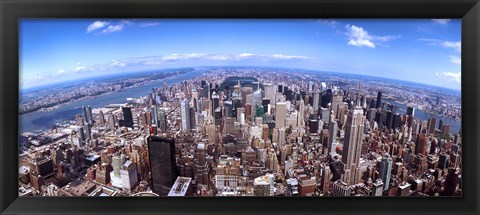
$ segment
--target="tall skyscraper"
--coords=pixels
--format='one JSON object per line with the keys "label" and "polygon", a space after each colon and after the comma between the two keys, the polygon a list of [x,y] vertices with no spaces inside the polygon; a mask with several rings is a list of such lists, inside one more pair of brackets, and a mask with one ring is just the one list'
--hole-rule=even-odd
{"label": "tall skyscraper", "polygon": [[181,127],[183,131],[191,132],[190,131],[191,129],[190,124],[191,126],[190,119],[189,101],[186,99],[185,99],[181,101]]}
{"label": "tall skyscraper", "polygon": [[314,113],[317,113],[318,111],[318,110],[320,103],[320,93],[318,92],[314,92],[313,95],[313,103],[312,105]]}
{"label": "tall skyscraper", "polygon": [[304,101],[302,98],[299,103],[299,110],[297,122],[298,127],[304,127],[305,125],[304,114],[305,116],[305,106]]}
{"label": "tall skyscraper", "polygon": [[361,177],[360,176],[359,162],[361,154],[361,149],[363,137],[364,127],[364,122],[365,118],[363,115],[363,109],[358,105],[348,113],[347,120],[345,127],[345,132],[343,150],[342,161],[345,165],[345,177],[344,181],[350,185],[360,182]]}
{"label": "tall skyscraper", "polygon": [[432,117],[430,117],[428,121],[428,134],[434,134],[435,132],[436,126],[435,128],[436,124],[436,118]]}
{"label": "tall skyscraper", "polygon": [[278,102],[277,104],[276,102],[275,115],[275,128],[277,128],[277,129],[285,127],[285,119],[286,107],[286,103],[284,102]]}
{"label": "tall skyscraper", "polygon": [[120,123],[120,126],[133,128],[133,119],[132,114],[131,107],[122,107],[123,116],[123,120],[120,120],[119,125]]}
{"label": "tall skyscraper", "polygon": [[329,131],[329,137],[328,148],[330,152],[330,154],[335,154],[336,152],[335,147],[336,139],[338,131],[338,127],[336,119],[332,116],[331,118],[330,116]]}
{"label": "tall skyscraper", "polygon": [[94,121],[93,120],[92,108],[89,104],[87,107],[88,123],[88,124],[93,125]]}
{"label": "tall skyscraper", "polygon": [[88,113],[87,108],[86,106],[82,106],[83,114],[84,117],[83,117],[85,124],[88,124],[89,120],[88,119]]}
{"label": "tall skyscraper", "polygon": [[177,177],[176,169],[175,146],[174,139],[170,138],[164,138],[151,136],[147,138],[149,155],[150,162],[151,174],[152,178],[153,192],[161,196],[166,196],[171,188],[174,182]]}
{"label": "tall skyscraper", "polygon": [[382,92],[379,91],[377,94],[377,97],[376,104],[375,108],[379,108],[380,107],[382,103],[381,100],[382,96]]}
{"label": "tall skyscraper", "polygon": [[382,156],[382,160],[380,164],[379,175],[379,176],[382,180],[384,182],[384,186],[383,190],[387,190],[389,189],[390,179],[392,167],[392,163],[393,161],[391,157],[387,155]]}
{"label": "tall skyscraper", "polygon": [[338,105],[339,105],[343,103],[343,96],[341,95],[333,95],[332,98],[331,106],[331,110],[335,112],[334,113],[336,116],[338,112]]}
{"label": "tall skyscraper", "polygon": [[158,111],[156,105],[152,105],[154,106],[151,106],[152,112],[152,122],[150,122],[154,125],[158,126]]}

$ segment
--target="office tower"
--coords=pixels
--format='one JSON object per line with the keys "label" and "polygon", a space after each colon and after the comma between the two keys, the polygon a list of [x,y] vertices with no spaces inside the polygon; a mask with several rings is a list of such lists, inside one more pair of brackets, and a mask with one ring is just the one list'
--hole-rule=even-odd
{"label": "office tower", "polygon": [[[253,122],[256,115],[257,105],[261,105],[261,89],[259,88],[253,93],[252,104],[252,112],[250,118],[251,116],[251,121]],[[261,106],[262,108],[263,110],[263,106]]]}
{"label": "office tower", "polygon": [[88,124],[93,125],[94,121],[93,120],[92,108],[89,104],[87,107],[88,123]]}
{"label": "office tower", "polygon": [[196,155],[197,159],[196,168],[196,174],[195,179],[196,177],[197,184],[203,184],[207,185],[209,184],[208,177],[208,171],[206,159],[206,148],[204,143],[199,143],[197,146],[197,150]]}
{"label": "office tower", "polygon": [[345,182],[350,185],[360,182],[361,176],[360,178],[359,162],[361,154],[361,149],[363,138],[364,126],[364,122],[363,109],[358,105],[348,113],[347,120],[345,127],[345,132],[343,150],[342,161],[345,165]]}
{"label": "office tower", "polygon": [[327,108],[321,107],[320,110],[320,114],[322,122],[327,123],[331,122],[330,121],[331,111]]}
{"label": "office tower", "polygon": [[77,135],[82,143],[83,142],[86,140],[84,129],[84,127],[80,126],[78,127],[77,128]]}
{"label": "office tower", "polygon": [[270,99],[267,98],[263,98],[262,102],[263,110],[264,108],[263,112],[265,113],[269,113],[270,110],[269,109]]}
{"label": "office tower", "polygon": [[116,120],[114,115],[112,113],[108,113],[107,117],[108,119],[108,125],[110,128],[111,129],[115,129]]}
{"label": "office tower", "polygon": [[233,102],[230,100],[226,101],[224,101],[224,105],[225,117],[233,117]]}
{"label": "office tower", "polygon": [[224,119],[224,126],[223,133],[228,134],[233,134],[234,132],[234,122],[235,122],[233,118],[231,117],[227,117],[225,118]]}
{"label": "office tower", "polygon": [[131,107],[122,107],[123,116],[123,120],[120,120],[119,123],[120,127],[128,127],[133,128],[133,119],[132,114]]}
{"label": "office tower", "polygon": [[278,129],[278,144],[280,148],[284,148],[282,147],[285,146],[286,133],[284,132],[286,131],[285,128],[281,127],[283,128]]}
{"label": "office tower", "polygon": [[173,184],[177,176],[176,171],[175,146],[174,139],[170,138],[163,138],[151,136],[147,138],[149,154],[153,191],[153,192],[161,196],[166,196]]}
{"label": "office tower", "polygon": [[344,197],[351,196],[352,188],[346,183],[340,180],[338,180],[334,182],[333,187],[333,191],[332,196],[340,197]]}
{"label": "office tower", "polygon": [[381,107],[382,102],[381,101],[382,96],[382,92],[379,91],[377,94],[377,96],[375,108],[377,108]]}
{"label": "office tower", "polygon": [[388,129],[392,129],[393,127],[393,114],[391,110],[387,110],[386,113],[386,118],[385,125]]}
{"label": "office tower", "polygon": [[312,105],[314,113],[317,113],[318,111],[318,110],[320,103],[320,93],[318,92],[314,92],[313,95],[313,103]]}
{"label": "office tower", "polygon": [[448,154],[444,153],[446,152],[441,152],[439,155],[438,169],[439,168],[443,170],[447,168],[448,168],[449,160]]}
{"label": "office tower", "polygon": [[263,124],[262,129],[262,139],[265,141],[269,140],[269,128],[267,124]]}
{"label": "office tower", "polygon": [[190,132],[191,128],[190,125],[191,125],[190,120],[190,116],[189,103],[188,99],[185,99],[181,101],[181,125],[182,131]]}
{"label": "office tower", "polygon": [[426,136],[423,134],[418,134],[416,139],[416,143],[415,154],[421,154],[425,156],[426,156],[427,152],[427,143]]}
{"label": "office tower", "polygon": [[370,108],[368,112],[368,119],[367,119],[369,122],[371,128],[373,128],[373,127],[375,120],[376,113],[377,109],[375,108]]}
{"label": "office tower", "polygon": [[327,194],[329,192],[331,183],[332,173],[329,166],[325,163],[321,163],[323,164],[320,164],[320,169],[321,185],[321,189],[323,194]]}
{"label": "office tower", "polygon": [[158,126],[158,112],[157,107],[158,106],[155,105],[151,106],[152,112],[152,122],[150,122],[154,125]]}
{"label": "office tower", "polygon": [[299,112],[297,118],[298,116],[297,126],[299,127],[303,127],[305,126],[305,122],[304,118],[305,114],[305,106],[304,101],[302,98],[299,103]]}
{"label": "office tower", "polygon": [[428,134],[433,134],[435,133],[436,123],[436,118],[432,117],[430,117],[428,121]]}
{"label": "office tower", "polygon": [[387,155],[384,155],[380,164],[379,174],[379,178],[381,178],[384,183],[384,189],[382,190],[387,190],[389,189],[390,179],[392,167],[392,163],[393,161],[391,157]]}
{"label": "office tower", "polygon": [[121,156],[113,156],[112,159],[112,166],[113,170],[110,174],[111,181],[113,186],[120,188],[122,187],[122,181],[120,171],[126,159],[125,158],[122,154]]}
{"label": "office tower", "polygon": [[338,127],[337,122],[334,118],[333,115],[331,118],[330,116],[329,131],[329,137],[328,148],[330,152],[330,154],[336,154],[335,146],[337,134],[338,132]]}
{"label": "office tower", "polygon": [[237,121],[240,122],[241,122],[242,118],[242,114],[246,113],[245,112],[245,108],[241,107],[238,107],[237,110]]}
{"label": "office tower", "polygon": [[220,98],[218,94],[215,92],[213,92],[212,95],[212,102],[213,100],[212,107],[213,107],[212,110],[212,115],[214,115],[214,111],[219,107],[219,98]]}
{"label": "office tower", "polygon": [[103,112],[101,110],[99,113],[99,125],[101,126],[105,126],[105,117]]}
{"label": "office tower", "polygon": [[85,139],[88,140],[92,140],[92,136],[91,125],[89,124],[85,124],[84,127]]}
{"label": "office tower", "polygon": [[125,190],[132,191],[133,187],[134,188],[138,181],[137,169],[135,163],[132,162],[128,160],[121,166],[120,173],[120,174],[122,182],[122,186]]}
{"label": "office tower", "polygon": [[285,127],[285,121],[286,107],[286,103],[284,102],[278,102],[277,104],[276,102],[275,115],[275,128],[277,128],[277,129]]}
{"label": "office tower", "polygon": [[270,101],[270,105],[274,105],[276,101],[275,94],[276,96],[276,86],[274,85],[265,85],[265,97],[267,97]]}
{"label": "office tower", "polygon": [[406,122],[409,128],[411,128],[413,126],[414,120],[415,109],[411,104],[407,104],[406,118]]}
{"label": "office tower", "polygon": [[333,95],[332,98],[331,106],[331,110],[335,112],[334,113],[336,116],[338,112],[338,105],[339,105],[343,103],[343,96],[341,95]]}
{"label": "office tower", "polygon": [[88,111],[86,106],[82,106],[83,114],[84,123],[87,124],[89,123],[88,116]]}
{"label": "office tower", "polygon": [[160,111],[159,113],[158,120],[159,127],[157,127],[161,130],[159,131],[165,132],[167,128],[167,117],[165,112],[164,111]]}

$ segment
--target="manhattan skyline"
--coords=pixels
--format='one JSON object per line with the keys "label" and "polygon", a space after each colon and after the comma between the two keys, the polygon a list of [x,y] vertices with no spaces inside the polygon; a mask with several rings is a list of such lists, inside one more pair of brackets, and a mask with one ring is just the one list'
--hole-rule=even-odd
{"label": "manhattan skyline", "polygon": [[457,19],[374,20],[370,19],[301,19],[293,20],[279,19],[251,20],[229,19],[45,19],[25,19],[20,21],[20,89],[24,89],[79,79],[120,73],[168,68],[198,66],[269,66],[349,73],[411,81],[452,89],[460,90],[460,78],[461,21]]}

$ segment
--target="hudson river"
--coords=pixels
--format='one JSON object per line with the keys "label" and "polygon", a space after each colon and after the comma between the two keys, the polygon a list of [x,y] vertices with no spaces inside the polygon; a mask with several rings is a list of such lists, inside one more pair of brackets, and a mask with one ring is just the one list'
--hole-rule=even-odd
{"label": "hudson river", "polygon": [[82,106],[86,106],[90,105],[94,108],[104,107],[109,104],[116,104],[125,103],[127,98],[138,98],[142,96],[145,96],[152,91],[152,88],[161,87],[165,82],[169,85],[173,85],[185,80],[192,79],[202,75],[208,69],[196,68],[194,71],[183,74],[162,80],[155,81],[144,85],[132,88],[121,90],[110,94],[106,94],[95,97],[94,98],[82,99],[78,101],[66,104],[62,104],[60,107],[50,111],[44,112],[38,111],[25,114],[20,117],[19,122],[19,130],[20,134],[27,132],[34,132],[40,130],[47,130],[57,123],[61,123],[67,120],[73,120],[77,114],[82,114]]}

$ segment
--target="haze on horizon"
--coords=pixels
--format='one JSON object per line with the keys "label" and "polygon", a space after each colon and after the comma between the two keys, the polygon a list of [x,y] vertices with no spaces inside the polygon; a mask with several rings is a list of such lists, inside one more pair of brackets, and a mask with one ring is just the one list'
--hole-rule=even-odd
{"label": "haze on horizon", "polygon": [[260,66],[294,68],[357,74],[417,82],[451,89],[460,90],[461,72],[461,19],[386,19],[382,20],[362,19],[325,19],[321,20],[305,19],[245,20],[197,19],[24,19],[20,21],[20,85],[22,89],[92,77],[118,73],[180,67],[217,66]]}

